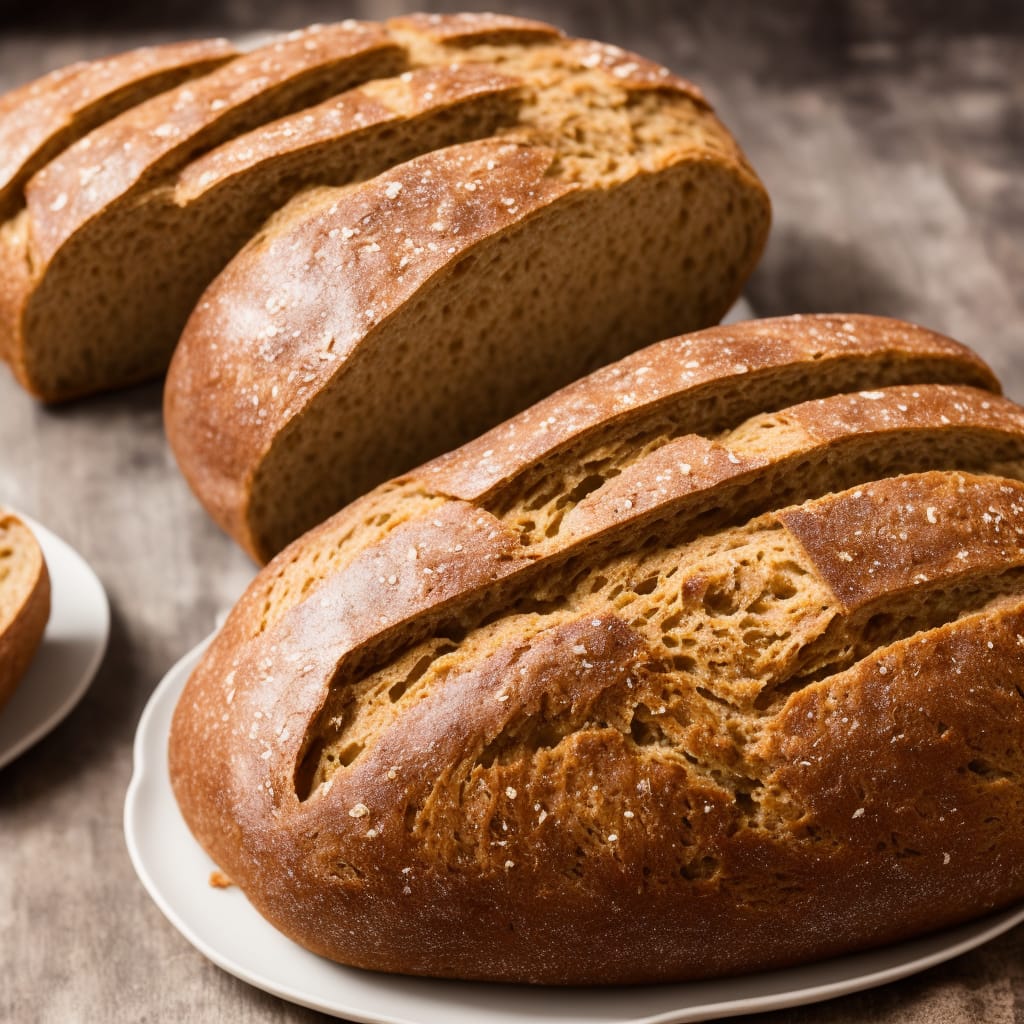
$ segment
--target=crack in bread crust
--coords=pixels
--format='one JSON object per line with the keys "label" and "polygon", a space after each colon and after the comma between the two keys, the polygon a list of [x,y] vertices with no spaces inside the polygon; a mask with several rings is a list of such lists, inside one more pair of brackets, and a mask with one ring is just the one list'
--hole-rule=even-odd
{"label": "crack in bread crust", "polygon": [[[751,716],[792,680],[834,671],[885,641],[945,620],[1020,586],[1021,532],[1022,486],[950,474],[923,474],[866,486],[780,513],[771,513],[713,539],[675,546],[668,539],[648,556],[591,554],[588,565],[566,580],[564,566],[522,562],[516,589],[513,562],[500,590],[501,616],[482,628],[499,595],[480,601],[467,591],[453,639],[416,645],[399,660],[365,676],[366,657],[338,669],[318,719],[306,728],[319,763],[307,765],[298,794],[307,797],[374,744],[377,734],[444,681],[452,666],[480,660],[502,645],[611,608],[650,644],[652,661],[689,680],[687,687],[731,716]],[[861,576],[858,590],[838,589],[833,584],[851,564]],[[636,728],[665,742],[664,720],[650,719]],[[883,542],[899,546],[883,565]],[[848,536],[844,549],[837,548],[836,536]],[[415,623],[405,619],[410,634],[416,631]],[[557,595],[541,608],[545,594]],[[408,572],[394,578],[405,584]]]}
{"label": "crack in bread crust", "polygon": [[[762,962],[777,900],[753,865],[771,871],[772,886],[807,910],[826,900],[807,920],[816,951],[896,938],[944,906],[948,921],[978,910],[952,875],[935,870],[948,856],[997,891],[1019,891],[1024,879],[995,869],[991,843],[1016,850],[997,824],[944,831],[939,848],[922,841],[944,810],[962,823],[994,809],[999,823],[1020,807],[1019,764],[978,756],[990,747],[971,721],[997,707],[1009,736],[1021,724],[1024,665],[1016,635],[1024,625],[1020,596],[1003,608],[977,613],[882,648],[846,671],[795,693],[750,739],[747,764],[714,775],[654,744],[637,742],[615,717],[623,694],[655,704],[659,681],[641,637],[614,616],[574,621],[506,648],[433,689],[301,812],[282,807],[273,839],[255,820],[241,822],[249,855],[272,869],[256,867],[252,899],[286,931],[318,951],[339,955],[328,921],[370,922],[366,912],[410,914],[416,939],[430,935],[443,953],[436,962],[369,928],[358,949],[345,947],[345,960],[369,966],[436,973],[439,963],[454,963],[459,975],[541,981],[608,980],[605,971],[634,980],[718,973]],[[543,885],[544,901],[566,904],[598,924],[600,901],[627,896],[645,922],[647,937],[631,930],[628,965],[604,943],[586,943],[578,958],[550,960],[564,934],[548,917],[539,926],[531,880]],[[851,909],[833,879],[865,872],[857,835],[876,815],[891,847],[884,856],[900,869],[884,874]],[[532,718],[555,730],[527,757],[502,758],[494,748],[515,721]],[[333,911],[312,921],[291,900],[274,901],[283,868],[318,889]],[[459,942],[472,938],[472,964],[454,954],[454,933],[440,919],[482,902],[488,909],[483,929],[458,915]],[[848,746],[815,743],[821,735],[852,737],[869,774],[848,785]],[[702,952],[708,926],[736,941],[732,959]],[[907,773],[905,756],[921,749],[936,775]],[[935,684],[947,671],[951,651],[963,674],[949,694]],[[782,963],[808,955],[799,941],[788,941],[769,962]],[[703,926],[693,934],[667,931],[668,922],[698,914]],[[500,920],[512,936],[495,948],[486,936]],[[662,949],[656,972],[636,968],[652,947]],[[891,813],[884,795],[899,772],[901,798]],[[896,896],[909,911],[897,924],[886,910]],[[901,711],[893,723],[874,704],[882,699]],[[838,935],[830,925],[841,907],[845,924]]]}

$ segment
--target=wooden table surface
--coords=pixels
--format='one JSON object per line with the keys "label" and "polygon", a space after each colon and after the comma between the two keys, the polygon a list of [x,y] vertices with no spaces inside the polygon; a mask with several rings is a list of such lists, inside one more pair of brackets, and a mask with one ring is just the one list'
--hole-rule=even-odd
{"label": "wooden table surface", "polygon": [[[884,313],[916,320],[974,345],[999,372],[1011,397],[1024,398],[1024,6],[996,3],[962,5],[848,3],[572,2],[504,4],[503,10],[558,21],[572,33],[605,39],[652,56],[701,83],[741,142],[773,195],[776,219],[771,243],[747,293],[761,315],[818,310]],[[254,990],[210,964],[169,925],[135,879],[122,838],[122,810],[137,719],[155,684],[174,661],[205,635],[251,577],[253,566],[205,517],[178,475],[162,436],[159,385],[47,411],[26,397],[0,368],[0,502],[27,511],[72,543],[94,566],[110,594],[114,623],[107,657],[85,700],[56,731],[0,773],[0,1020],[7,1022],[306,1021],[327,1019]],[[173,36],[285,26],[346,16],[380,17],[431,4],[302,2],[288,6],[259,3],[186,3],[177,20],[99,4],[68,5],[56,21],[52,5],[8,5],[0,24],[0,90],[68,61]],[[982,949],[903,982],[820,1005],[750,1019],[779,1022],[1019,1022],[1024,1020],[1024,927]],[[46,22],[61,24],[63,35],[43,32]]]}

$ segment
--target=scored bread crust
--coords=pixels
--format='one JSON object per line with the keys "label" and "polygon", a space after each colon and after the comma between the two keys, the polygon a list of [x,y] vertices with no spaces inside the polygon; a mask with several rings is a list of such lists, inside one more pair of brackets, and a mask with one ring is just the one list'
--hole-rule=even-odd
{"label": "scored bread crust", "polygon": [[[162,91],[127,109],[103,108],[104,121],[58,154],[26,181],[21,209],[0,226],[0,347],[21,385],[40,398],[56,401],[101,389],[105,383],[90,378],[91,368],[113,359],[115,368],[105,386],[123,386],[162,371],[174,340],[167,341],[162,320],[119,341],[130,353],[103,352],[105,322],[118,322],[119,307],[141,302],[131,290],[118,292],[119,281],[134,284],[139,264],[167,262],[150,251],[167,243],[164,222],[132,216],[149,213],[147,199],[155,189],[158,200],[177,172],[194,156],[268,120],[315,103],[362,80],[401,69],[404,53],[379,25],[350,21],[290,33],[247,53],[239,53],[207,74]],[[76,296],[74,315],[67,317],[68,295]]]}
{"label": "scored bread crust", "polygon": [[[272,189],[277,183],[271,175],[287,163],[292,176],[323,184],[328,183],[328,170],[306,170],[303,163],[317,147],[345,145],[350,162],[357,163],[353,148],[361,132],[384,125],[392,136],[397,131],[412,132],[417,118],[435,117],[470,100],[496,101],[504,117],[512,119],[522,80],[484,65],[472,65],[417,68],[396,78],[379,80],[347,91],[312,108],[285,117],[236,138],[186,165],[175,182],[175,201],[183,207],[210,194],[214,190],[239,185],[259,191],[261,176]],[[483,134],[492,125],[482,102],[479,107],[480,129]],[[400,152],[398,143],[391,143]]]}
{"label": "scored bread crust", "polygon": [[12,513],[0,509],[0,709],[9,700],[28,667],[41,641],[50,614],[50,579],[42,552],[34,536],[26,525]]}
{"label": "scored bread crust", "polygon": [[0,97],[0,357],[9,363],[20,383],[32,389],[22,346],[22,308],[33,287],[33,270],[27,219],[17,213],[24,205],[24,187],[34,173],[92,129],[148,97],[208,71],[229,59],[235,52],[226,41],[217,39],[142,48],[96,61],[79,63],[56,70]]}
{"label": "scored bread crust", "polygon": [[[199,841],[270,922],[309,949],[347,964],[403,973],[556,984],[669,981],[772,968],[897,940],[975,916],[1024,896],[1024,769],[1017,741],[1024,719],[1024,410],[1003,398],[984,364],[948,338],[881,318],[813,316],[723,328],[664,343],[576,384],[461,450],[379,488],[284,549],[250,585],[190,679],[174,713],[169,748],[172,781],[183,815]],[[797,913],[800,929],[778,928]]]}
{"label": "scored bread crust", "polygon": [[[743,395],[760,396],[754,381],[766,380],[777,394],[785,394],[785,377],[799,376],[813,393],[812,372],[826,391],[846,366],[853,375],[862,363],[876,363],[872,379],[899,382],[906,371],[932,381],[956,380],[989,388],[999,387],[986,366],[960,346],[923,329],[883,318],[852,316],[839,321],[823,318],[798,319],[782,318],[719,328],[656,344],[566,388],[449,455],[443,455],[414,474],[425,490],[473,500],[484,499],[513,472],[539,465],[566,444],[584,442],[594,431],[613,431],[621,424],[652,418],[683,395],[695,410],[722,400],[723,392],[742,382],[746,386],[728,400],[732,408],[756,410]],[[219,347],[195,371],[186,346],[174,364],[165,399],[167,431],[183,473],[214,519],[259,561],[269,559],[279,545],[259,532],[251,514],[258,499],[255,480],[267,451],[298,409],[325,386],[336,370],[332,361],[310,358],[296,374],[296,357],[270,358],[264,363],[236,360],[224,343],[232,316],[246,317],[226,301],[222,322],[206,311]],[[232,377],[243,400],[228,411],[216,402],[200,407],[180,399],[180,392],[199,392],[199,384],[189,379],[194,371],[220,381]],[[367,302],[377,283],[361,273],[354,283],[352,309],[342,309],[333,315],[344,318]],[[395,281],[388,290],[396,304],[433,270],[429,261],[409,283]],[[516,150],[507,159],[537,159],[535,150]],[[694,423],[692,430],[716,429],[712,423]],[[538,203],[544,194],[539,187],[533,190]],[[343,326],[329,333],[345,336]],[[301,350],[302,336],[292,343]],[[294,332],[282,327],[286,339]]]}
{"label": "scored bread crust", "polygon": [[[351,21],[297,32],[227,61],[209,73],[138,103],[122,113],[109,95],[88,110],[104,122],[76,142],[52,125],[39,125],[48,162],[10,191],[11,209],[0,234],[0,265],[15,282],[0,289],[0,345],[22,385],[44,400],[58,401],[154,376],[164,370],[175,342],[203,288],[270,214],[302,189],[366,179],[421,152],[514,128],[519,98],[531,102],[567,75],[605,84],[607,109],[622,107],[621,98],[674,96],[693,112],[711,160],[746,164],[695,86],[648,61],[614,47],[573,39],[542,23],[502,16],[446,15],[397,18],[383,24]],[[387,79],[401,71],[417,76],[433,70],[435,79],[419,92],[420,109],[403,110],[401,88]],[[491,91],[445,98],[473,68],[491,72]],[[759,249],[767,223],[766,199],[755,179],[761,211],[750,215],[751,249]],[[100,67],[88,66],[67,76],[67,95],[74,98],[76,83],[102,78]],[[351,89],[349,104],[316,103]],[[577,115],[586,111],[582,93],[576,93]],[[18,115],[17,97],[3,101]],[[375,133],[361,118],[377,121]],[[654,108],[672,106],[655,98]]]}
{"label": "scored bread crust", "polygon": [[238,54],[226,40],[213,39],[145,47],[96,61],[84,62],[59,70],[11,92],[0,109],[0,216],[9,216],[22,199],[21,190],[31,176],[46,165],[57,154],[98,125],[155,94],[210,71]]}
{"label": "scored bread crust", "polygon": [[[86,139],[78,142],[34,177],[25,191],[33,226],[33,253],[42,263],[51,259],[64,243],[113,203],[126,201],[160,172],[180,166],[195,152],[223,140],[234,124],[248,125],[244,117],[251,109],[277,112],[281,102],[287,110],[336,91],[374,69],[400,66],[400,50],[384,31],[372,25],[348,23],[340,26],[321,26],[298,32],[232,60],[200,80],[162,94],[106,124]],[[323,79],[336,68],[340,73],[336,79]],[[374,58],[368,67],[362,63],[368,55]],[[85,174],[88,186],[80,187]]]}

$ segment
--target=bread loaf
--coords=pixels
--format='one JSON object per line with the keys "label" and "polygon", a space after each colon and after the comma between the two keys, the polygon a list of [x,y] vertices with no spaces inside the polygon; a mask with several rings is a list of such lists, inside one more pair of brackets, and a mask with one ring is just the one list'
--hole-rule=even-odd
{"label": "bread loaf", "polygon": [[[144,380],[163,371],[188,316],[205,287],[272,213],[302,190],[368,179],[421,153],[478,138],[505,138],[531,158],[522,181],[505,178],[500,226],[505,229],[568,191],[633,184],[638,222],[633,241],[648,248],[646,269],[667,293],[682,275],[689,281],[673,304],[652,284],[658,328],[682,329],[711,323],[755,262],[767,231],[767,199],[733,142],[694,87],[653,64],[613,48],[571,39],[545,24],[495,15],[448,15],[310,28],[229,60],[216,48],[222,67],[163,92],[120,112],[126,100],[90,105],[78,128],[91,130],[76,142],[55,123],[42,125],[36,155],[11,182],[0,240],[0,269],[8,281],[0,290],[0,345],[22,385],[48,402]],[[95,70],[90,65],[61,79],[60,89],[70,97]],[[556,181],[538,198],[527,195],[535,177],[549,172]],[[443,257],[452,246],[447,230],[428,239]],[[378,240],[382,251],[401,260],[398,237]],[[23,118],[32,105],[12,98],[9,119]],[[323,332],[315,330],[309,342],[320,350]],[[637,266],[641,251],[622,249]],[[302,200],[284,223],[295,223]]]}
{"label": "bread loaf", "polygon": [[50,583],[45,561],[38,543],[29,528],[13,514],[0,509],[0,710],[10,698],[29,665],[42,639],[50,611]]}
{"label": "bread loaf", "polygon": [[[524,84],[515,122],[483,138],[427,153],[353,187],[307,191],[281,210],[211,286],[187,325],[168,376],[165,405],[168,435],[183,472],[211,515],[258,559],[265,559],[299,534],[382,480],[472,437],[578,376],[657,338],[717,322],[731,303],[761,250],[768,224],[767,198],[738,150],[692,87],[622,52],[548,33],[517,44],[458,43],[462,56],[492,62]],[[399,30],[415,61],[436,60],[429,21]]]}
{"label": "bread loaf", "polygon": [[580,381],[462,448],[378,488],[291,544],[260,572],[204,655],[176,707],[169,743],[171,777],[183,815],[200,843],[272,924],[311,950],[349,965],[410,974],[552,984],[601,984],[682,980],[779,967],[894,941],[969,919],[1024,896],[1024,416],[975,355],[948,339],[901,322],[863,316],[805,316],[719,328],[660,343]]}
{"label": "bread loaf", "polygon": [[8,360],[21,383],[43,399],[58,400],[130,383],[158,374],[166,365],[174,339],[190,308],[174,310],[183,286],[175,281],[180,272],[191,284],[190,261],[208,265],[202,248],[219,245],[217,220],[202,223],[202,235],[179,233],[174,190],[177,173],[195,157],[252,128],[309,105],[365,79],[397,70],[403,63],[401,48],[377,26],[348,23],[300,31],[224,62],[209,73],[159,93],[112,116],[35,171],[24,186],[21,209],[0,227],[0,269],[8,280],[0,289],[0,324]]}

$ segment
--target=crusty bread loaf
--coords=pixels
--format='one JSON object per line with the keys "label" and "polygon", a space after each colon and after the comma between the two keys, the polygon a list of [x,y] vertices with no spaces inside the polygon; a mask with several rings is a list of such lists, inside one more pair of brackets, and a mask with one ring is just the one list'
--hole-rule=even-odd
{"label": "crusty bread loaf", "polygon": [[[212,72],[116,114],[113,104],[90,107],[93,121],[105,110],[108,120],[56,155],[66,139],[56,131],[10,190],[8,220],[0,231],[0,269],[7,281],[0,289],[0,346],[24,387],[51,402],[135,382],[163,371],[184,324],[204,288],[271,214],[299,191],[315,186],[343,186],[448,145],[496,135],[531,147],[535,174],[548,170],[562,185],[545,190],[544,203],[582,185],[619,185],[639,176],[658,182],[656,191],[636,185],[637,234],[665,282],[692,277],[669,318],[664,295],[652,294],[666,331],[711,323],[757,259],[767,227],[767,199],[730,137],[694,87],[653,64],[616,49],[567,38],[546,24],[493,15],[396,18],[383,25],[354,22],[310,29],[231,60]],[[528,178],[502,197],[501,228],[528,218],[536,208]],[[70,95],[92,70],[88,65],[60,86]],[[447,233],[430,236],[429,245],[451,249]],[[397,237],[378,243],[399,258]],[[670,202],[662,193],[675,187],[685,191]],[[14,100],[11,117],[24,108]]]}
{"label": "crusty bread loaf", "polygon": [[0,709],[8,701],[29,665],[41,641],[50,613],[50,581],[44,557],[37,541],[27,525],[10,512],[0,509]]}
{"label": "crusty bread loaf", "polygon": [[185,819],[202,845],[274,926],[315,952],[355,966],[413,974],[557,984],[669,981],[778,967],[905,938],[999,908],[1024,895],[1024,409],[1001,397],[990,371],[962,346],[917,327],[877,318],[812,316],[720,328],[658,344],[579,382],[469,444],[371,492],[284,549],[251,584],[190,679],[174,713],[169,749],[172,782]]}

